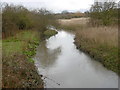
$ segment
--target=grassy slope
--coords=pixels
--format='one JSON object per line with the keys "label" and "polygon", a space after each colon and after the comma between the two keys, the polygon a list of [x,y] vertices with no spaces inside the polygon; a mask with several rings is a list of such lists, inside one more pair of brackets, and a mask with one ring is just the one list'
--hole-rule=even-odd
{"label": "grassy slope", "polygon": [[[63,28],[74,31],[76,34],[75,43],[80,50],[82,50],[87,53],[92,57],[96,59],[95,60],[99,61],[107,68],[113,71],[118,73],[119,69],[118,68],[118,34],[117,36],[118,32],[118,28],[116,27],[108,26],[110,27],[90,27],[84,23],[86,22],[86,23],[88,22],[84,21],[86,19],[84,19],[80,18],[82,19],[77,20],[79,19],[74,20],[70,19],[72,20],[61,20],[61,23],[60,21],[62,28]],[[83,23],[80,23],[81,22]]]}
{"label": "grassy slope", "polygon": [[37,37],[37,32],[33,31],[22,31],[20,32],[16,35],[17,36],[6,38],[8,39],[3,40],[2,44],[3,48],[2,47],[3,56],[2,54],[3,70],[3,82],[2,87],[5,88],[16,88],[20,87],[18,88],[27,87],[43,87],[43,83],[34,66],[34,63],[29,62],[27,58],[29,56],[27,56],[23,53],[27,48],[28,50],[28,44],[29,46],[30,42],[34,43],[39,41],[39,37]]}
{"label": "grassy slope", "polygon": [[[36,47],[39,45],[40,37],[37,31],[33,31],[23,30],[25,31],[20,31],[16,36],[10,37],[6,39],[2,40],[2,54],[3,70],[3,82],[2,87],[5,88],[23,88],[21,87],[43,88],[43,82],[38,74],[33,62],[32,57],[33,56],[36,54]],[[45,37],[51,36],[57,34],[53,31],[46,31],[50,33],[48,34],[46,34]]]}

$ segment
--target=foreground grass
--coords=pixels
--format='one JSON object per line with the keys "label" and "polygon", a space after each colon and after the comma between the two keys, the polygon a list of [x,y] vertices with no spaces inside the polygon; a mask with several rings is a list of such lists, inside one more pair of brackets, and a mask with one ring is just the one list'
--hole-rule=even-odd
{"label": "foreground grass", "polygon": [[[43,88],[43,82],[40,76],[41,75],[38,75],[37,71],[34,65],[34,60],[32,58],[36,53],[36,48],[42,40],[40,37],[40,35],[37,31],[27,30],[23,30],[25,31],[21,31],[16,35],[12,37],[8,37],[7,39],[2,40],[2,52],[3,72],[2,87],[5,88],[19,88],[26,87],[31,88],[29,87],[36,88]],[[56,31],[47,30],[45,33],[45,37],[51,36],[57,34]]]}
{"label": "foreground grass", "polygon": [[77,48],[87,53],[92,57],[96,59],[95,60],[99,61],[107,68],[117,73],[120,71],[119,67],[118,54],[118,28],[115,26],[110,26],[104,27],[106,26],[96,27],[91,27],[86,24],[88,24],[87,22],[83,24],[84,23],[79,23],[79,21],[77,21],[77,22],[73,24],[72,20],[70,21],[68,20],[65,25],[65,21],[63,21],[65,20],[61,21],[61,25],[63,29],[65,27],[66,30],[71,30],[76,33],[75,43],[77,46]]}
{"label": "foreground grass", "polygon": [[[17,88],[28,87],[32,87],[37,88],[35,87],[41,88],[43,87],[43,83],[40,76],[38,74],[36,69],[33,62],[32,64],[29,60],[35,53],[33,54],[28,54],[30,53],[26,54],[23,52],[27,51],[25,52],[32,52],[34,51],[37,44],[40,40],[37,34],[39,34],[35,31],[22,31],[20,32],[15,36],[11,37],[10,37],[6,39],[5,38],[2,42],[2,55],[3,53],[2,58],[3,66],[2,70],[3,68],[3,72],[2,87],[5,88]],[[30,51],[29,46],[32,46]]]}

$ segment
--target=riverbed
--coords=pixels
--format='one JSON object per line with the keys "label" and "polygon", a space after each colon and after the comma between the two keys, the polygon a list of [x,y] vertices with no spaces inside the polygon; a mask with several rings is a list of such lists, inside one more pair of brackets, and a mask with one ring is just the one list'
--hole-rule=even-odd
{"label": "riverbed", "polygon": [[41,76],[42,73],[43,77],[42,78],[44,82],[44,87],[47,88],[118,88],[118,78],[117,74],[112,71],[108,70],[100,63],[89,57],[88,55],[81,51],[77,49],[74,43],[75,34],[62,30],[57,32],[59,33],[58,34],[54,36],[51,37],[45,41],[41,43],[37,49],[37,53],[35,57],[34,58],[36,67],[38,68],[38,71]]}

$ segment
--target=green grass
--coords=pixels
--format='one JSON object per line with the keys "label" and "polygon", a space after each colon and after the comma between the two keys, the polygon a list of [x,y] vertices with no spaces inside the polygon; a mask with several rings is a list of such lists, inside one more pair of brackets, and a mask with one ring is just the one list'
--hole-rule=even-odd
{"label": "green grass", "polygon": [[9,56],[16,53],[20,53],[21,54],[23,49],[24,43],[23,41],[19,41],[15,42],[14,41],[8,42],[3,41],[2,46],[3,44],[3,48],[1,49],[3,49],[3,53],[7,55],[8,56]]}
{"label": "green grass", "polygon": [[58,33],[57,31],[53,30],[46,30],[44,33],[45,37],[48,38]]}
{"label": "green grass", "polygon": [[8,57],[12,55],[17,53],[22,54],[22,52],[26,49],[29,44],[29,42],[34,42],[38,43],[39,39],[40,40],[37,34],[37,32],[33,31],[23,31],[19,32],[16,36],[12,37],[10,37],[2,41],[2,46],[3,46],[2,50],[4,55]]}
{"label": "green grass", "polygon": [[[38,74],[36,69],[34,65],[34,60],[32,58],[36,53],[36,48],[39,44],[40,41],[39,36],[37,31],[33,31],[29,30],[30,31],[26,30],[28,31],[20,31],[16,36],[10,37],[7,38],[2,41],[2,62],[3,70],[2,74],[3,74],[2,82],[3,86],[1,87],[12,88],[30,87],[43,87],[43,83],[40,76]],[[39,84],[36,84],[37,83]]]}
{"label": "green grass", "polygon": [[[25,31],[20,31],[19,33],[12,37],[9,37],[3,40],[2,41],[2,48],[3,56],[9,57],[14,55],[15,54],[23,54],[27,56],[29,60],[33,55],[37,54],[36,53],[36,48],[39,44],[40,40],[41,40],[38,32],[37,31],[27,30],[23,30]],[[45,37],[48,38],[53,35],[57,34],[57,31],[52,30],[48,30],[44,32]]]}

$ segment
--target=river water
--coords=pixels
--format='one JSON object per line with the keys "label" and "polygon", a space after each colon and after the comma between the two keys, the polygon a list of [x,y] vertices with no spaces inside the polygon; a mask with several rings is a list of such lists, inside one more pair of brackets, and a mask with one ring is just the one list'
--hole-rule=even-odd
{"label": "river water", "polygon": [[74,43],[74,39],[75,35],[71,33],[64,31],[59,31],[57,35],[53,36],[45,41],[41,43],[37,49],[37,53],[35,57],[34,56],[35,64],[38,69],[39,74],[42,74],[43,76],[42,78],[45,84],[45,88],[118,88],[118,76],[113,72],[109,70],[108,70],[104,67],[98,62],[89,57],[88,55],[83,52],[78,50],[75,45]]}

